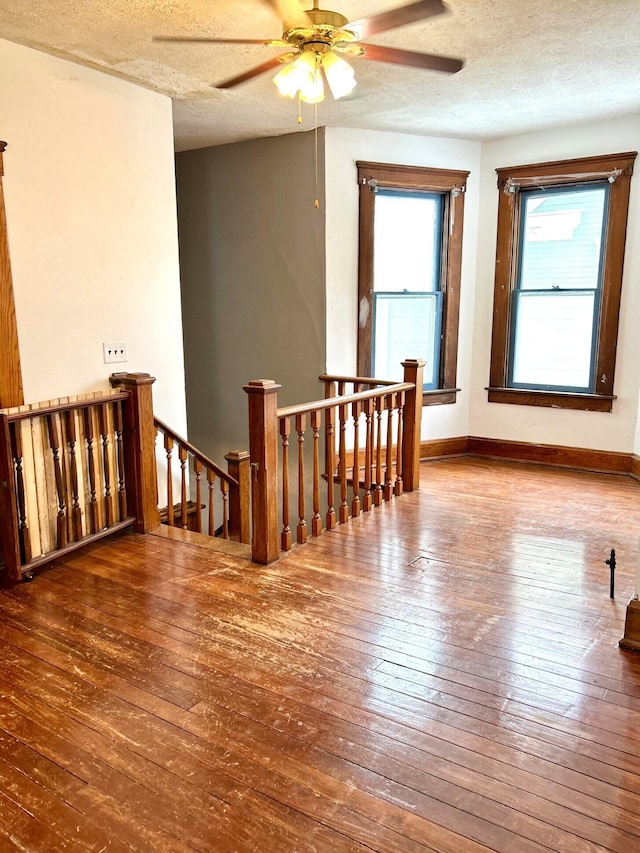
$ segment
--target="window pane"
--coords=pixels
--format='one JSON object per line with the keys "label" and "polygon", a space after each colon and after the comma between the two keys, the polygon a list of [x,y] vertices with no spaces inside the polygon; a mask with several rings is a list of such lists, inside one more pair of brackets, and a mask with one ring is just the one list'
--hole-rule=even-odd
{"label": "window pane", "polygon": [[518,287],[523,290],[562,288],[577,289],[597,288],[599,284],[601,248],[607,189],[604,185],[566,191],[522,192],[521,266]]}
{"label": "window pane", "polygon": [[512,386],[529,385],[546,388],[553,387],[589,390],[591,381],[592,349],[596,292],[571,292],[555,291],[542,293],[514,291],[514,301],[516,323],[513,351]]}
{"label": "window pane", "polygon": [[401,362],[407,358],[423,358],[426,363],[424,371],[424,388],[436,388],[439,376],[439,350],[441,307],[442,293],[424,294],[387,294],[375,293],[374,298],[374,350],[373,354],[374,376],[378,378],[392,379],[398,376]]}
{"label": "window pane", "polygon": [[400,193],[379,191],[375,197],[374,236],[374,264],[373,291],[393,292],[398,291],[426,292],[439,289],[440,269],[440,241],[441,199],[438,195],[420,194],[407,195]]}

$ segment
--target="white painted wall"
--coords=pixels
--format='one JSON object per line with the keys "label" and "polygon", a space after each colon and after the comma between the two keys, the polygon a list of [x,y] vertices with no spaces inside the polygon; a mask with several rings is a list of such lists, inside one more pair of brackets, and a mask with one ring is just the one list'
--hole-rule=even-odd
{"label": "white painted wall", "polygon": [[471,380],[470,435],[520,441],[629,452],[640,447],[640,434],[636,430],[639,408],[640,362],[640,164],[636,163],[636,173],[631,182],[631,190],[614,392],[617,396],[612,413],[582,412],[523,406],[488,403],[485,387],[488,383],[489,371],[498,196],[495,169],[506,166],[637,150],[640,139],[640,115],[598,123],[508,138],[486,143],[482,147],[482,162],[480,178],[480,216],[478,242],[474,341]]}
{"label": "white painted wall", "polygon": [[[156,413],[184,434],[186,423],[171,106],[170,99],[108,76],[0,39],[0,138],[7,141],[4,184],[25,397],[30,402],[107,388],[107,378],[113,370],[147,371],[157,377],[154,394]],[[103,364],[102,342],[123,340],[129,344],[129,363],[115,366]]]}
{"label": "white painted wall", "polygon": [[474,307],[475,265],[477,246],[479,199],[480,144],[474,141],[433,138],[353,129],[327,128],[325,137],[326,223],[326,283],[327,369],[329,373],[356,373],[358,255],[358,193],[356,164],[357,160],[464,170],[470,171],[466,192],[462,264],[459,349],[458,362],[458,385],[462,390],[455,405],[427,406],[423,411],[422,438],[432,439],[469,434],[469,409]]}

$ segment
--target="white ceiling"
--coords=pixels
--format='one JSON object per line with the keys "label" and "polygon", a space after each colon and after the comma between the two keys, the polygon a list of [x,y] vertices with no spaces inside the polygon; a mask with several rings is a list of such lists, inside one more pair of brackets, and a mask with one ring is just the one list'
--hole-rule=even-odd
{"label": "white ceiling", "polygon": [[[358,84],[351,97],[334,103],[329,97],[318,108],[319,125],[367,128],[431,135],[485,139],[640,111],[640,0],[447,0],[449,13],[371,37],[373,43],[464,58],[466,67],[454,76],[358,59],[353,60]],[[274,70],[230,90],[216,90],[214,84],[266,61],[277,49],[262,46],[153,43],[153,35],[279,38],[282,23],[268,4],[257,0],[82,0],[0,0],[0,36],[110,73],[173,97],[176,148],[182,150],[257,137],[285,134],[297,130],[297,103],[281,97],[271,82]],[[400,0],[324,0],[322,5],[353,19],[404,5]],[[303,130],[313,127],[313,107],[305,107]]]}

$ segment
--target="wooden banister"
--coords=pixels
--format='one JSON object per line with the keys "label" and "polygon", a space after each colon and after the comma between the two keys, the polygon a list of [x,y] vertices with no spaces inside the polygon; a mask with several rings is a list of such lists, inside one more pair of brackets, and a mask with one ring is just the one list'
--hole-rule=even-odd
{"label": "wooden banister", "polygon": [[278,444],[278,423],[277,392],[282,387],[271,380],[253,380],[243,387],[248,396],[250,452],[252,493],[252,560],[262,564],[268,564],[278,559],[279,553],[278,539],[277,476]]}
{"label": "wooden banister", "polygon": [[248,451],[240,451],[234,450],[225,455],[228,465],[229,497],[229,536],[231,540],[248,544],[250,540],[250,455]]}
{"label": "wooden banister", "polygon": [[405,491],[412,491],[419,487],[420,473],[420,453],[423,375],[425,363],[422,359],[409,359],[401,363],[404,369],[404,380],[410,386],[405,395],[403,411],[403,457],[402,461],[403,487]]}
{"label": "wooden banister", "polygon": [[182,437],[157,417],[154,417],[154,423],[156,427],[176,444],[182,447],[205,467],[211,469],[219,478],[224,479],[230,482],[233,481],[235,486],[239,486],[237,480],[212,460],[200,451],[186,439]]}
{"label": "wooden banister", "polygon": [[[277,418],[291,417],[325,409],[330,407],[359,402],[369,399],[379,398],[381,393],[380,389],[372,389],[367,391],[363,391],[356,393],[341,395],[296,405],[280,408],[277,411]],[[414,386],[409,382],[403,382],[390,384],[384,383],[384,394],[400,392],[401,391],[410,391]]]}
{"label": "wooden banister", "polygon": [[319,380],[326,383],[331,382],[336,383],[336,382],[344,384],[349,383],[356,385],[383,386],[389,386],[397,384],[396,380],[383,380],[378,378],[357,376],[336,375],[323,374],[319,376]]}
{"label": "wooden banister", "polygon": [[[419,482],[420,436],[424,361],[408,359],[404,364],[404,381],[379,380],[371,377],[322,375],[320,379],[324,384],[324,399],[277,408],[277,393],[280,387],[273,380],[255,380],[244,386],[249,402],[249,425],[253,506],[252,551],[254,562],[267,563],[277,559],[279,546],[285,552],[293,547],[293,525],[290,503],[295,497],[290,491],[292,444],[297,435],[297,522],[295,539],[301,546],[308,538],[307,506],[311,506],[311,537],[321,535],[323,527],[320,505],[320,434],[324,422],[326,498],[326,529],[330,530],[417,487]],[[311,453],[304,454],[305,435],[308,425],[311,430]],[[313,470],[311,480],[305,472],[305,454]],[[279,490],[278,455],[282,460]],[[281,501],[281,527],[278,523],[279,497]],[[349,384],[353,386],[353,393],[347,393]],[[365,458],[363,475],[361,455]],[[309,495],[304,494],[308,483]]]}
{"label": "wooden banister", "polygon": [[129,486],[127,490],[127,504],[129,514],[135,516],[135,530],[144,534],[160,527],[157,494],[157,475],[155,451],[155,432],[152,397],[152,388],[155,378],[145,373],[128,373],[126,374],[113,374],[110,380],[112,385],[120,386],[129,392],[129,398],[124,413],[124,430],[128,437],[124,447],[124,456],[125,478]]}

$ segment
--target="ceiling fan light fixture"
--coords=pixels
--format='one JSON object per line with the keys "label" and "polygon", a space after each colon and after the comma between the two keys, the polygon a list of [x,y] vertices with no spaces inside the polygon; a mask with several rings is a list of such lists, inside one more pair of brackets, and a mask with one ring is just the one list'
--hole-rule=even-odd
{"label": "ceiling fan light fixture", "polygon": [[324,85],[319,64],[315,69],[311,81],[306,82],[300,89],[300,99],[305,102],[311,104],[316,104],[324,100]]}
{"label": "ceiling fan light fixture", "polygon": [[293,98],[299,90],[302,91],[313,84],[317,69],[316,66],[315,56],[309,53],[304,52],[297,56],[295,60],[284,67],[279,72],[272,80],[282,95]]}
{"label": "ceiling fan light fixture", "polygon": [[336,100],[345,96],[351,92],[356,85],[354,70],[347,62],[332,51],[329,51],[322,56],[322,64],[332,95]]}

